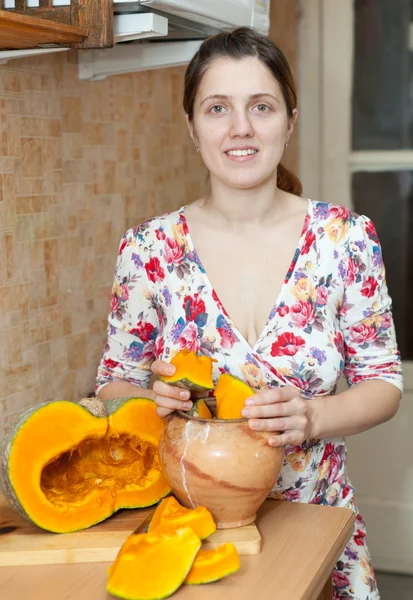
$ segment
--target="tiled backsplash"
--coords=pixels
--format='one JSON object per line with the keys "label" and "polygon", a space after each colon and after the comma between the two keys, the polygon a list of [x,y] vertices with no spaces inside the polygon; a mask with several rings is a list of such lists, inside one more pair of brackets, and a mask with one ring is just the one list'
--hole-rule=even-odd
{"label": "tiled backsplash", "polygon": [[35,402],[63,398],[75,401],[93,390],[96,369],[103,346],[111,285],[119,240],[125,230],[150,216],[174,209],[198,197],[204,189],[205,171],[189,137],[181,106],[184,68],[159,70],[109,78],[99,82],[80,81],[77,75],[76,52],[68,52],[9,62],[0,69],[0,436],[17,414]]}

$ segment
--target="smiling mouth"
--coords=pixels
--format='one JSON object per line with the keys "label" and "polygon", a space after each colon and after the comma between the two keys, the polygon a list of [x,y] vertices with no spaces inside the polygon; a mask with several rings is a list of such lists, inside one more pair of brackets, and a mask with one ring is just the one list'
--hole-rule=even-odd
{"label": "smiling mouth", "polygon": [[224,153],[230,156],[244,156],[253,155],[259,152],[255,149],[250,148],[252,149],[234,150],[229,150]]}

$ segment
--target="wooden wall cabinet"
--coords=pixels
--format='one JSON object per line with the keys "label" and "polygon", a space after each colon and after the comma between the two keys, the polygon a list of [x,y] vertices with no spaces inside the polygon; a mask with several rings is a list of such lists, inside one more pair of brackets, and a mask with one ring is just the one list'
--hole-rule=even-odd
{"label": "wooden wall cabinet", "polygon": [[39,0],[39,7],[35,8],[27,7],[27,0],[15,0],[15,9],[0,8],[0,50],[17,50],[39,48],[105,48],[114,46],[113,9],[113,0],[71,0],[70,6],[61,6],[53,7],[52,0]]}

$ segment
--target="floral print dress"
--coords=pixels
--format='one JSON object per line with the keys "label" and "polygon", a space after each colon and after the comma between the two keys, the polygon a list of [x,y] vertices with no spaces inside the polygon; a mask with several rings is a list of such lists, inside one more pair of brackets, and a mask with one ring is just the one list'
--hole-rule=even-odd
{"label": "floral print dress", "polygon": [[[155,358],[169,361],[177,351],[184,348],[214,357],[214,381],[221,373],[230,372],[257,390],[291,384],[307,399],[334,393],[338,380],[343,372],[350,386],[363,381],[382,379],[402,389],[401,361],[397,347],[379,240],[372,222],[367,217],[358,215],[341,206],[307,200],[308,209],[301,235],[287,275],[264,328],[255,345],[251,346],[237,329],[211,284],[194,247],[185,217],[185,206],[174,212],[153,218],[126,232],[120,243],[108,320],[108,333],[97,375],[96,392],[115,379],[147,387],[151,376],[150,365]],[[364,523],[356,508],[353,489],[346,470],[346,446],[344,438],[308,440],[300,446],[287,446],[284,464],[271,496],[278,499],[352,508],[357,514],[354,534],[333,571],[334,599],[377,600],[379,596],[366,544]]]}

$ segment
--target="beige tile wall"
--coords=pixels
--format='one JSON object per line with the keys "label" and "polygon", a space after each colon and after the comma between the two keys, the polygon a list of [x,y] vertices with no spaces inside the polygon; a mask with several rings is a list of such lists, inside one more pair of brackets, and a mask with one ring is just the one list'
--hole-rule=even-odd
{"label": "beige tile wall", "polygon": [[81,82],[77,76],[76,53],[70,52],[14,61],[0,67],[0,418],[0,437],[17,414],[34,402],[62,398],[77,400],[93,390],[96,368],[103,344],[111,283],[119,239],[124,231],[149,216],[173,209],[200,196],[205,182],[205,172],[188,136],[180,103],[184,69],[167,69],[114,77],[98,82]]}

